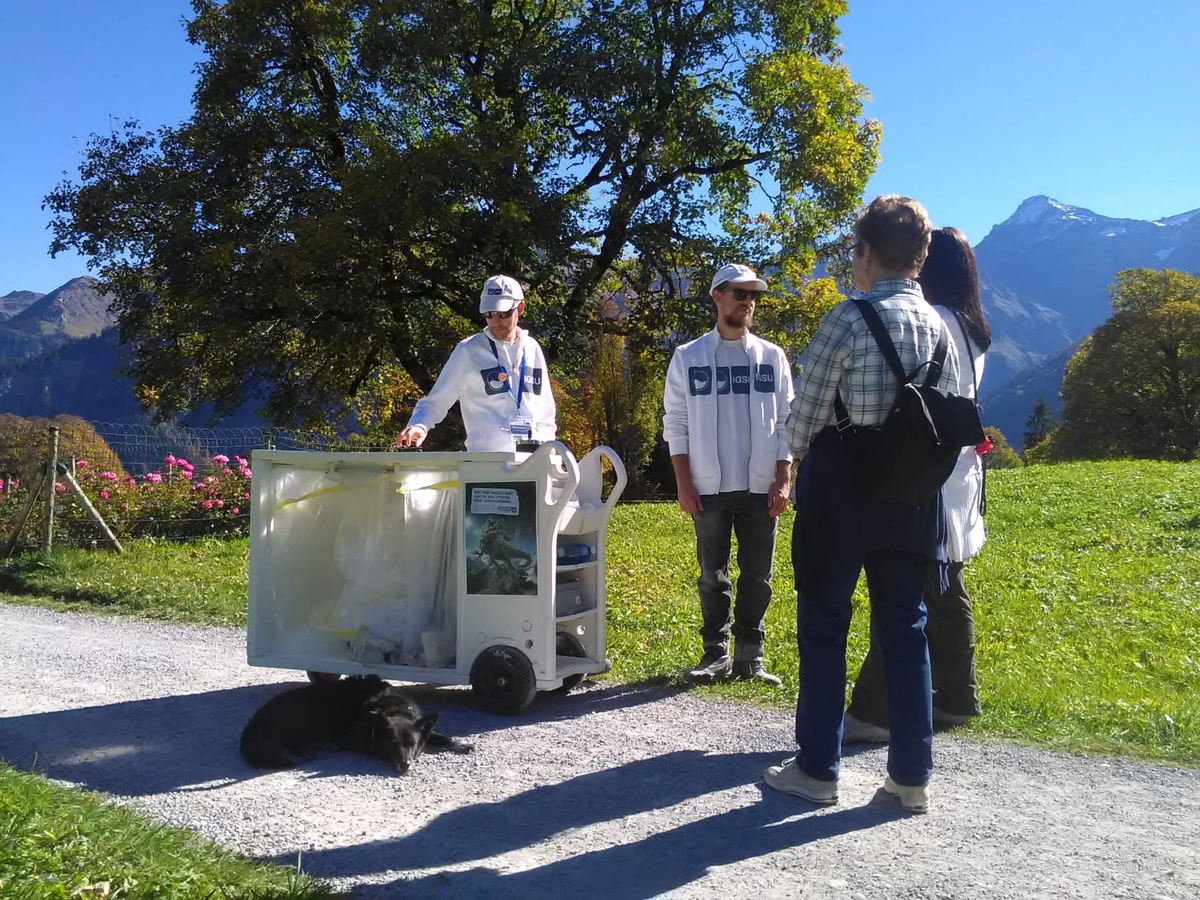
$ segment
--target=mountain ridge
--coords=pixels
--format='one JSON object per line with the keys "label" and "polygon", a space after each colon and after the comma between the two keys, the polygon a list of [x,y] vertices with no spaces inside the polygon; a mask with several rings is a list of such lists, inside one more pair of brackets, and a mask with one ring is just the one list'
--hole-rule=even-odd
{"label": "mountain ridge", "polygon": [[988,361],[989,374],[980,393],[986,397],[1083,338],[1111,315],[1108,290],[1121,270],[1133,268],[1200,270],[1200,210],[1191,210],[1153,221],[1110,217],[1037,194],[1023,201],[1012,215],[997,225],[974,247],[979,271],[981,298],[995,339]]}

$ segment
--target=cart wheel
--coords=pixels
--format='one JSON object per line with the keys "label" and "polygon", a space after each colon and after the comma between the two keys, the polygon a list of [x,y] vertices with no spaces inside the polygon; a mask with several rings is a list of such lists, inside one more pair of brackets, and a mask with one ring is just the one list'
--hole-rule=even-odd
{"label": "cart wheel", "polygon": [[[586,657],[586,651],[582,644],[575,636],[565,632],[558,632],[556,638],[556,655],[580,658]],[[556,692],[566,693],[579,685],[585,678],[585,673],[576,673],[564,678],[562,686]]]}
{"label": "cart wheel", "polygon": [[314,684],[318,684],[338,681],[342,679],[343,675],[336,673],[332,673],[313,671],[309,671],[306,673],[310,682]]}
{"label": "cart wheel", "polygon": [[470,680],[473,691],[481,705],[492,712],[514,714],[522,711],[533,701],[537,691],[535,674],[531,663],[523,653],[509,646],[497,645],[488,648],[478,655],[472,666]]}

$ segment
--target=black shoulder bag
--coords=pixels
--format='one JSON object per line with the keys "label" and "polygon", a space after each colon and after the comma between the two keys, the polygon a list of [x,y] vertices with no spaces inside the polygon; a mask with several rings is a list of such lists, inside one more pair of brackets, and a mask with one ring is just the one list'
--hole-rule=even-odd
{"label": "black shoulder bag", "polygon": [[[933,499],[953,470],[962,448],[980,443],[984,437],[975,401],[937,388],[949,346],[944,327],[940,333],[932,359],[906,374],[894,345],[879,314],[867,300],[858,297],[854,301],[900,386],[885,421],[880,427],[854,425],[839,394],[834,397],[838,434],[870,494],[877,499],[916,507]],[[928,367],[923,383],[915,383],[922,369]]]}

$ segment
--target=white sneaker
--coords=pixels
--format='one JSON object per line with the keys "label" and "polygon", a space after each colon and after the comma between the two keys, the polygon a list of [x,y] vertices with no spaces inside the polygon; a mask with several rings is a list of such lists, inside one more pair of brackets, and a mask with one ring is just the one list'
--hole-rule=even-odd
{"label": "white sneaker", "polygon": [[838,781],[825,781],[810,777],[799,770],[793,757],[782,765],[768,767],[764,772],[764,781],[770,787],[778,791],[800,797],[813,803],[825,805],[832,805],[838,802]]}
{"label": "white sneaker", "polygon": [[846,711],[844,716],[842,744],[855,743],[888,743],[890,739],[890,730],[858,719]]}
{"label": "white sneaker", "polygon": [[886,792],[899,798],[904,811],[917,814],[922,814],[928,812],[930,797],[928,786],[913,786],[899,785],[889,775],[885,780],[883,787]]}

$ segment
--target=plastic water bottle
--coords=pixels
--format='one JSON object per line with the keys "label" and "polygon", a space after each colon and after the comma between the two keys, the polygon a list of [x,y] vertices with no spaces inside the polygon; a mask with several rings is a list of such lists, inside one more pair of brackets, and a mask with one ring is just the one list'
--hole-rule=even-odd
{"label": "plastic water bottle", "polygon": [[575,543],[571,544],[559,545],[557,552],[559,565],[574,565],[589,562],[593,559],[592,548],[586,544]]}

